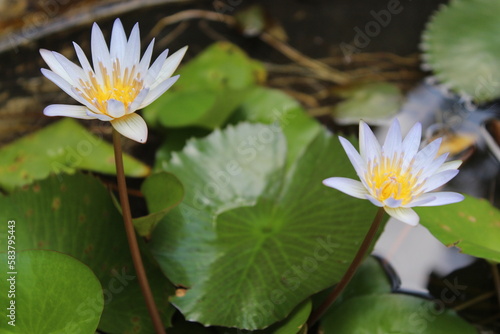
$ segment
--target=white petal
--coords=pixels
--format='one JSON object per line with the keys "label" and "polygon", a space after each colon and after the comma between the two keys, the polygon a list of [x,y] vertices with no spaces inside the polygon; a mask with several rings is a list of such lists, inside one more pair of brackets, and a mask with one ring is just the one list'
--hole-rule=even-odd
{"label": "white petal", "polygon": [[403,141],[402,146],[402,150],[404,153],[405,160],[403,166],[406,169],[411,161],[415,156],[417,152],[420,145],[421,139],[421,128],[422,128],[420,123],[416,123],[411,129],[406,136]]}
{"label": "white petal", "polygon": [[[73,78],[70,77],[62,65],[56,59],[53,52],[48,50],[42,49],[40,49],[40,53],[42,57],[52,71],[63,79],[71,84],[75,83],[74,82]],[[42,71],[43,73],[43,68]]]}
{"label": "white petal", "polygon": [[[120,19],[116,19],[113,24],[111,36],[110,47],[110,54],[111,58],[117,58],[121,60],[125,58],[125,53],[131,51],[126,48],[127,44],[127,40],[125,32],[122,24]],[[125,65],[124,63],[120,65]]]}
{"label": "white petal", "polygon": [[461,194],[453,192],[432,192],[434,193],[424,194],[422,195],[418,198],[426,197],[424,196],[434,197],[434,200],[428,202],[423,204],[417,204],[414,206],[437,206],[455,203],[462,201],[465,197]]}
{"label": "white petal", "polygon": [[162,66],[159,73],[155,74],[153,71],[152,76],[156,76],[155,81],[151,85],[152,89],[161,84],[163,81],[172,76],[172,75],[177,68],[185,54],[188,48],[189,47],[185,46],[166,59],[165,63]]}
{"label": "white petal", "polygon": [[81,67],[78,66],[71,61],[69,60],[61,54],[57,53],[58,52],[53,52],[55,59],[59,62],[66,72],[72,79],[73,85],[78,85],[78,79],[86,77],[85,76],[85,74]]}
{"label": "white petal", "polygon": [[404,207],[408,207],[425,206],[425,204],[429,203],[435,200],[436,200],[437,197],[433,195],[436,193],[429,193],[427,194],[423,194],[419,196],[415,199],[409,203],[405,205],[402,206]]}
{"label": "white petal", "polygon": [[148,130],[145,122],[142,117],[135,113],[132,113],[111,121],[112,126],[120,133],[124,136],[133,140],[141,143],[145,143],[147,139]]}
{"label": "white petal", "polygon": [[359,154],[354,147],[348,140],[344,138],[339,136],[339,140],[356,172],[361,179],[363,180],[366,167],[366,165]]}
{"label": "white petal", "polygon": [[47,116],[63,116],[81,119],[94,119],[97,117],[89,116],[87,107],[76,105],[70,105],[54,104],[46,107],[43,112]]}
{"label": "white petal", "polygon": [[428,192],[440,187],[449,181],[458,174],[459,170],[447,170],[436,174],[432,176],[427,179],[425,184],[422,189],[423,192]]}
{"label": "white petal", "polygon": [[91,47],[93,66],[95,72],[97,76],[98,80],[100,80],[100,84],[102,84],[102,72],[99,63],[101,62],[105,68],[111,68],[111,60],[109,51],[103,35],[98,25],[94,23],[92,28],[91,37]]}
{"label": "white petal", "polygon": [[129,113],[134,112],[139,109],[143,107],[140,106],[144,103],[144,101],[149,95],[149,89],[147,88],[141,90],[134,100],[129,106],[127,111],[125,112]]}
{"label": "white petal", "polygon": [[402,141],[401,130],[399,122],[397,119],[394,119],[387,133],[385,141],[383,145],[383,151],[385,156],[391,158],[394,156],[394,153],[399,153],[401,150]]}
{"label": "white petal", "polygon": [[45,69],[41,69],[42,74],[50,80],[59,87],[66,93],[74,99],[82,104],[86,105],[88,103],[84,98],[79,95],[75,93],[73,89],[74,87],[64,79],[57,74],[49,70]]}
{"label": "white petal", "polygon": [[426,166],[428,166],[433,161],[437,154],[443,138],[438,138],[429,144],[420,151],[419,151],[415,157],[415,160],[413,166],[414,171],[417,172]]}
{"label": "white petal", "polygon": [[107,114],[112,117],[115,118],[119,118],[125,115],[126,113],[125,106],[123,102],[115,99],[111,99],[107,101]]}
{"label": "white petal", "polygon": [[147,106],[157,99],[160,96],[164,93],[178,80],[179,76],[180,75],[177,75],[165,81],[161,84],[150,90],[149,93],[146,98],[142,102],[138,108],[139,109],[141,109]]}
{"label": "white petal", "polygon": [[126,46],[125,61],[125,65],[129,67],[139,63],[140,59],[140,52],[141,50],[139,26],[137,22],[133,28]]}
{"label": "white petal", "polygon": [[84,72],[85,73],[87,78],[90,79],[89,76],[89,72],[94,73],[92,68],[85,54],[81,48],[78,44],[73,42],[74,47],[78,58]]}
{"label": "white petal", "polygon": [[385,205],[377,199],[372,196],[369,194],[365,196],[365,199],[367,199],[374,205],[378,207],[382,207]]}
{"label": "white petal", "polygon": [[436,172],[437,173],[448,170],[457,169],[461,166],[462,162],[461,160],[453,160],[455,161],[450,161],[443,164]]}
{"label": "white petal", "polygon": [[369,127],[365,122],[361,121],[359,127],[360,154],[362,158],[366,162],[372,160],[376,157],[380,157],[380,153],[381,149],[378,141]]}
{"label": "white petal", "polygon": [[435,159],[428,165],[423,167],[423,172],[420,177],[423,179],[427,178],[433,175],[434,174],[436,174],[437,170],[441,167],[446,160],[449,154],[450,153],[444,153]]}
{"label": "white petal", "polygon": [[107,115],[100,113],[95,113],[90,110],[88,110],[88,115],[98,119],[102,121],[112,121],[113,119],[113,118]]}
{"label": "white petal", "polygon": [[402,202],[402,200],[397,200],[392,197],[389,197],[391,198],[387,198],[384,202],[384,205],[391,208],[396,208],[401,206]]}
{"label": "white petal", "polygon": [[146,86],[150,86],[155,82],[166,59],[169,51],[168,48],[161,53],[153,63],[149,69],[146,76],[145,81]]}
{"label": "white petal", "polygon": [[139,72],[142,73],[146,73],[148,69],[150,63],[154,45],[155,40],[153,37],[153,39],[148,46],[140,62],[139,67]]}
{"label": "white petal", "polygon": [[350,196],[362,199],[366,199],[366,196],[368,193],[366,189],[361,182],[352,179],[340,177],[334,177],[323,180],[323,184],[327,186],[338,190]]}
{"label": "white petal", "polygon": [[400,221],[410,225],[412,226],[416,226],[419,222],[419,217],[413,209],[400,207],[396,208],[392,208],[384,207],[385,211],[392,217]]}

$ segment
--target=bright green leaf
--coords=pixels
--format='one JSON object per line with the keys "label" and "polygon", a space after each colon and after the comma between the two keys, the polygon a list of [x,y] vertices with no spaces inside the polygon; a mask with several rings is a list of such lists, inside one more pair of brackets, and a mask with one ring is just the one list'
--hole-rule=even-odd
{"label": "bright green leaf", "polygon": [[388,275],[377,259],[373,257],[367,257],[356,271],[356,273],[345,289],[342,294],[337,300],[337,303],[347,299],[359,296],[371,294],[385,294],[390,293],[393,289],[392,282],[390,282]]}
{"label": "bright green leaf", "polygon": [[455,333],[460,334],[477,334],[475,328],[459,317],[453,311],[444,309],[443,303],[437,303],[413,296],[400,294],[373,294],[352,298],[345,301],[322,320],[321,326],[324,334],[384,334],[388,333],[431,334]]}
{"label": "bright green leaf", "polygon": [[500,22],[496,14],[500,11],[500,2],[487,0],[454,0],[447,6],[443,6],[430,20],[423,35],[424,61],[433,71],[439,82],[450,88],[455,92],[466,96],[478,102],[483,102],[500,98],[500,87],[496,81],[500,74],[500,64],[497,59],[500,52],[500,43],[498,43],[498,35],[500,31]]}
{"label": "bright green leaf", "polygon": [[[70,333],[93,334],[97,327],[103,308],[104,303],[101,284],[90,269],[80,262],[69,256],[57,252],[37,250],[16,252],[13,271],[7,269],[8,253],[0,253],[0,262],[4,265],[0,278],[0,303],[3,315],[0,325],[0,331],[5,334],[61,334]],[[11,235],[20,237],[15,230],[24,222],[18,219]]]}
{"label": "bright green leaf", "polygon": [[456,333],[462,334],[476,333],[473,327],[460,318],[452,311],[445,309],[444,303],[438,300],[434,302],[414,296],[392,293],[391,291],[398,286],[393,286],[396,282],[390,282],[388,274],[382,263],[372,257],[368,257],[357,270],[355,275],[342,294],[337,300],[333,306],[321,320],[321,329],[325,334],[378,333],[408,333],[423,334]]}
{"label": "bright green leaf", "polygon": [[321,126],[318,122],[307,115],[306,112],[296,100],[279,90],[262,87],[255,87],[248,95],[233,117],[233,122],[240,121],[248,121],[258,123],[272,124],[274,127],[280,126],[287,140],[288,146],[288,165],[294,162],[303,149],[305,149],[321,130]]}
{"label": "bright green leaf", "polygon": [[374,125],[382,125],[387,123],[399,110],[403,101],[403,97],[398,87],[393,84],[381,82],[360,85],[341,90],[338,95],[346,99],[337,104],[333,110],[332,115],[337,123],[343,125],[358,124],[361,119],[368,123]]}
{"label": "bright green leaf", "polygon": [[235,45],[225,42],[220,42],[212,45],[179,70],[180,78],[175,86],[145,109],[144,116],[149,124],[160,124],[167,127],[198,126],[211,129],[221,126],[235,109],[243,100],[250,88],[265,78],[265,71],[261,64],[251,59],[240,49]]}
{"label": "bright green leaf", "polygon": [[160,220],[171,210],[181,202],[184,196],[184,189],[182,184],[177,177],[170,173],[160,172],[162,173],[151,174],[143,183],[141,189],[146,199],[146,200],[150,214],[143,217],[133,219],[134,225],[140,236],[149,236]]}
{"label": "bright green leaf", "polygon": [[[109,174],[115,174],[114,154],[112,145],[89,132],[75,120],[66,118],[36,132],[0,148],[0,187],[10,191],[19,186],[29,184],[36,180],[44,179],[50,174],[73,173],[78,169],[94,171]],[[147,175],[150,170],[148,166],[125,154],[124,158],[125,172],[127,176],[142,177]]]}
{"label": "bright green leaf", "polygon": [[189,320],[206,324],[249,329],[261,329],[283,319],[300,303],[311,295],[338,282],[352,259],[377,209],[365,201],[357,200],[324,186],[321,180],[334,175],[354,177],[354,172],[337,138],[321,131],[290,167],[286,167],[286,141],[278,126],[242,123],[237,126],[218,131],[201,140],[191,140],[181,152],[173,153],[171,160],[160,164],[180,178],[186,189],[186,199],[159,223],[152,236],[151,249],[163,270],[172,282],[189,288],[184,297],[173,297],[172,301]]}
{"label": "bright green leaf", "polygon": [[423,207],[415,208],[421,219],[421,224],[427,228],[432,234],[444,244],[450,247],[454,246],[460,249],[464,253],[474,256],[500,262],[500,212],[487,201],[483,199],[478,199],[466,195],[464,201],[454,204],[444,206],[432,207]]}
{"label": "bright green leaf", "polygon": [[[153,329],[149,316],[133,267],[122,218],[117,211],[106,188],[93,176],[79,174],[65,175],[60,179],[54,176],[28,187],[17,190],[5,198],[0,196],[0,204],[3,216],[16,221],[16,250],[37,249],[55,250],[72,256],[89,266],[99,279],[103,288],[104,300],[104,309],[98,329],[112,333],[151,333]],[[153,292],[163,318],[168,325],[170,317],[174,310],[167,301],[169,296],[173,293],[173,288],[164,277],[158,268],[145,258],[145,265]],[[0,238],[0,249],[6,249],[7,237]],[[7,233],[7,227],[3,224],[2,233]],[[53,298],[60,298],[58,293]]]}

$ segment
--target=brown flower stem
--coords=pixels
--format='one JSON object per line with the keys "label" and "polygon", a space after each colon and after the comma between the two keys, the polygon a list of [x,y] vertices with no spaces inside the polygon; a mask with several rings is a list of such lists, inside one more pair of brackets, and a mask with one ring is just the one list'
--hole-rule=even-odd
{"label": "brown flower stem", "polygon": [[353,260],[342,278],[325,300],[310,316],[307,322],[308,328],[311,328],[326,312],[345,288],[352,278],[361,263],[373,240],[378,230],[384,214],[384,208],[379,208],[379,209],[371,225],[371,226],[364,239]]}
{"label": "brown flower stem", "polygon": [[116,169],[119,196],[122,209],[122,213],[126,232],[130,250],[134,266],[143,295],[152,321],[157,334],[166,334],[166,332],[152,294],[143,264],[133,224],[128,196],[123,164],[121,142],[121,134],[119,133],[113,128],[113,140]]}

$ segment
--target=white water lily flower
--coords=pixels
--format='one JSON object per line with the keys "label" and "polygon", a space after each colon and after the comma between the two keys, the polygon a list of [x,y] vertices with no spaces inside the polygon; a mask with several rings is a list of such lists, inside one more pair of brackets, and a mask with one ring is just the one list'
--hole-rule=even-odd
{"label": "white water lily flower", "polygon": [[461,161],[445,162],[448,154],[437,155],[441,142],[441,138],[435,140],[419,151],[421,136],[421,127],[420,123],[415,124],[403,141],[399,122],[395,119],[390,127],[382,148],[373,133],[366,123],[361,120],[359,131],[360,150],[359,154],[350,142],[344,138],[339,137],[341,143],[361,182],[347,178],[337,177],[328,178],[323,181],[325,185],[334,188],[354,197],[369,200],[378,207],[383,207],[389,215],[412,226],[418,225],[419,217],[411,207],[420,206],[436,206],[454,203],[464,200],[463,195],[453,192],[430,192],[442,186],[457,175]]}
{"label": "white water lily flower", "polygon": [[141,48],[138,23],[134,26],[128,40],[120,20],[116,19],[113,26],[109,50],[101,30],[95,22],[92,28],[91,38],[92,66],[80,46],[73,42],[81,68],[59,53],[42,49],[40,51],[41,55],[50,68],[41,70],[44,76],[53,82],[83,106],[54,104],[44,108],[44,114],[48,116],[64,116],[83,119],[99,119],[103,121],[110,121],[113,127],[124,136],[142,143],[146,142],[148,131],[145,121],[135,111],[144,108],[158,98],[176,82],[179,76],[171,77],[185,54],[187,47],[181,49],[167,58],[168,50],[160,54],[154,63],[150,66],[154,40],[150,43],[141,60],[140,55]]}

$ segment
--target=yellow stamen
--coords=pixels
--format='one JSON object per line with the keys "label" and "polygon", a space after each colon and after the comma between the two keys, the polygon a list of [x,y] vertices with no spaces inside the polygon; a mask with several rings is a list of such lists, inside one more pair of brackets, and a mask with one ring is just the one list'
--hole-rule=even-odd
{"label": "yellow stamen", "polygon": [[101,71],[104,83],[100,84],[92,70],[88,72],[89,81],[85,81],[80,78],[79,82],[82,89],[78,90],[83,97],[97,108],[101,113],[109,116],[107,112],[107,102],[111,99],[122,101],[126,108],[132,103],[143,88],[143,81],[141,77],[141,73],[137,73],[136,65],[130,68],[125,68],[122,75],[122,70],[118,59],[114,59],[111,74],[106,67],[101,63],[98,64]]}
{"label": "yellow stamen", "polygon": [[412,173],[411,164],[403,169],[404,155],[395,153],[392,158],[383,155],[378,159],[369,162],[365,179],[367,184],[370,189],[372,195],[380,201],[383,202],[391,197],[397,200],[401,200],[403,205],[408,204],[414,198],[419,195],[422,184],[416,184],[419,179],[420,173]]}

